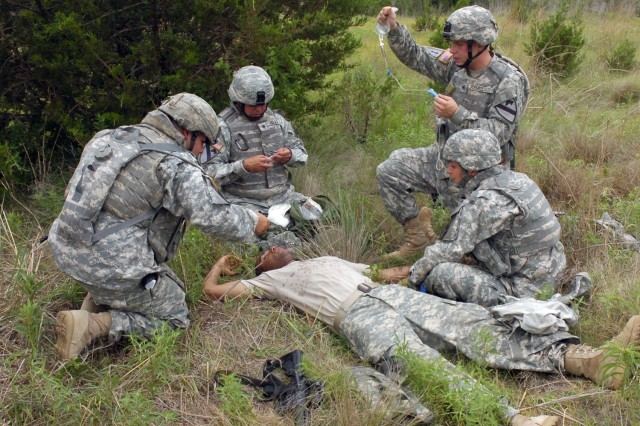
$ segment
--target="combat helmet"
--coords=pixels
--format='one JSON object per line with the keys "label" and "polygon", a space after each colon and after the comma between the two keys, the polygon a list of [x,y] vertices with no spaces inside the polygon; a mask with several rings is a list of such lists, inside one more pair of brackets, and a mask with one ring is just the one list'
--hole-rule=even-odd
{"label": "combat helmet", "polygon": [[209,141],[214,141],[218,133],[219,127],[217,116],[213,108],[203,99],[196,95],[188,93],[180,93],[170,97],[164,101],[158,109],[173,119],[178,125],[191,132],[200,132],[204,134]]}
{"label": "combat helmet", "polygon": [[243,67],[234,73],[234,77],[228,91],[229,96],[231,101],[235,103],[239,103],[252,106],[268,104],[272,99],[274,95],[274,87],[271,79],[268,73],[260,67],[251,65]]}
{"label": "combat helmet", "polygon": [[447,161],[455,161],[464,169],[468,171],[480,171],[491,167],[500,164],[501,160],[501,148],[499,142],[493,134],[485,130],[475,129],[464,129],[453,134],[447,141],[442,153],[442,158]]}
{"label": "combat helmet", "polygon": [[443,38],[450,41],[474,41],[481,45],[485,46],[489,45],[497,39],[498,35],[498,26],[490,11],[477,5],[474,5],[461,8],[453,12],[446,20],[443,33]]}

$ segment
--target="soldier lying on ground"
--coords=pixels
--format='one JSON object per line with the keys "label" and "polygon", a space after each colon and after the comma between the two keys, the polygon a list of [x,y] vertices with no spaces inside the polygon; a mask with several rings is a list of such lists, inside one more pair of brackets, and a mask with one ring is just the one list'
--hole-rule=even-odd
{"label": "soldier lying on ground", "polygon": [[[399,344],[406,344],[409,350],[424,359],[442,363],[451,374],[450,389],[468,388],[475,382],[473,378],[454,371],[453,366],[438,352],[444,348],[456,350],[493,368],[554,373],[560,372],[585,377],[613,389],[621,388],[625,366],[616,366],[610,373],[602,374],[602,367],[610,362],[604,350],[578,345],[580,339],[566,332],[561,331],[546,335],[533,335],[519,328],[514,330],[498,322],[486,308],[475,304],[455,302],[419,292],[394,284],[379,286],[365,275],[369,270],[368,265],[352,263],[335,257],[321,257],[297,262],[290,252],[280,247],[273,247],[259,256],[256,278],[217,284],[221,275],[233,275],[238,261],[231,256],[224,256],[216,262],[205,281],[204,293],[212,299],[226,299],[260,297],[285,301],[331,327],[346,338],[351,348],[363,359],[381,367],[397,364],[395,356]],[[620,334],[612,340],[625,347],[640,344],[640,315],[631,318]],[[516,409],[505,406],[505,417],[511,418],[511,425],[537,424],[518,414]],[[392,281],[408,276],[408,267],[402,267],[382,271],[383,280]],[[478,332],[488,333],[492,338],[490,347],[481,353],[476,349]],[[556,418],[548,417],[545,425],[555,424]]]}

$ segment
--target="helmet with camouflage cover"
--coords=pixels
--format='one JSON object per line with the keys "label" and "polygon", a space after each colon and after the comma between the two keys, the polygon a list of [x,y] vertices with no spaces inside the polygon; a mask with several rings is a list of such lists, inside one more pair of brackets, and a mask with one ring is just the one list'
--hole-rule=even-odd
{"label": "helmet with camouflage cover", "polygon": [[450,41],[465,41],[472,40],[483,46],[489,45],[497,39],[498,35],[498,26],[490,11],[476,5],[461,8],[453,12],[446,20],[443,33],[443,38]]}
{"label": "helmet with camouflage cover", "polygon": [[219,128],[219,123],[214,109],[203,99],[196,95],[188,93],[180,93],[170,97],[164,101],[158,109],[172,118],[178,125],[191,132],[201,132],[211,141],[215,141]]}
{"label": "helmet with camouflage cover", "polygon": [[485,130],[475,129],[464,129],[453,134],[447,141],[442,153],[442,158],[447,161],[455,161],[464,169],[468,171],[477,171],[486,169],[501,163],[501,148],[499,142],[493,134]]}
{"label": "helmet with camouflage cover", "polygon": [[256,66],[245,66],[234,73],[234,77],[228,91],[230,101],[252,106],[268,104],[272,99],[274,95],[274,87],[271,79],[268,73],[260,67]]}

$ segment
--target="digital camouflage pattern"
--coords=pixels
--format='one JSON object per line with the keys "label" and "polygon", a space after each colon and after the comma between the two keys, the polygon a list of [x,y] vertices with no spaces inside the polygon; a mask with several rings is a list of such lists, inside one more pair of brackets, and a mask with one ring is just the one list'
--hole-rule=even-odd
{"label": "digital camouflage pattern", "polygon": [[388,33],[388,44],[400,61],[410,68],[426,76],[435,82],[447,87],[445,94],[451,96],[459,106],[452,118],[436,118],[436,143],[425,148],[395,150],[386,161],[379,165],[376,176],[385,207],[401,224],[418,215],[419,210],[416,204],[414,191],[441,195],[447,207],[453,209],[457,204],[457,194],[448,189],[445,163],[440,154],[448,137],[463,129],[483,129],[492,133],[499,141],[504,156],[510,161],[514,156],[513,138],[525,106],[528,95],[528,82],[525,76],[509,61],[496,54],[488,67],[478,75],[471,76],[466,70],[456,65],[448,51],[433,47],[417,45],[403,24]]}
{"label": "digital camouflage pattern", "polygon": [[457,41],[463,41],[472,40],[483,46],[493,43],[498,38],[498,26],[496,21],[489,10],[476,5],[472,5],[458,9],[449,16],[446,21],[443,36],[446,40]]}
{"label": "digital camouflage pattern", "polygon": [[464,129],[454,134],[447,140],[442,153],[442,157],[446,162],[450,161],[454,161],[461,165],[466,171],[477,171],[486,169],[498,165],[501,160],[501,153],[500,146],[496,138],[490,133],[483,130],[471,129]]}
{"label": "digital camouflage pattern", "polygon": [[389,414],[389,421],[397,417],[401,418],[409,416],[425,424],[433,423],[434,415],[425,407],[420,402],[416,395],[409,389],[401,386],[397,383],[381,373],[370,367],[361,366],[351,367],[349,372],[354,384],[361,394],[365,396],[370,403],[372,407],[387,409]]}
{"label": "digital camouflage pattern", "polygon": [[[251,65],[242,68],[235,72],[232,82],[228,90],[228,93],[231,101],[253,106],[270,103],[274,95],[274,87],[271,79],[268,73],[260,67]],[[262,91],[262,97],[258,94]]]}
{"label": "digital camouflage pattern", "polygon": [[170,117],[179,125],[189,131],[196,131],[204,133],[209,141],[215,141],[218,132],[219,126],[216,114],[212,107],[203,99],[195,95],[188,93],[181,93],[170,97],[162,103],[158,109]]}
{"label": "digital camouflage pattern", "polygon": [[[221,138],[224,142],[224,147],[217,155],[205,162],[204,167],[208,174],[212,176],[219,186],[224,197],[232,203],[266,213],[271,206],[305,199],[308,198],[294,190],[288,168],[302,167],[307,163],[308,155],[303,142],[296,134],[292,126],[284,117],[268,108],[260,120],[250,121],[233,105],[221,112],[220,117],[224,123],[221,127]],[[289,148],[293,156],[286,165],[275,163],[273,168],[260,172],[250,173],[243,168],[243,160],[256,155],[270,156],[280,148]]]}
{"label": "digital camouflage pattern", "polygon": [[[116,340],[122,333],[138,333],[149,336],[163,321],[174,327],[183,327],[188,325],[184,286],[165,264],[174,254],[186,228],[186,221],[208,233],[223,239],[240,241],[253,240],[257,217],[253,212],[227,203],[215,190],[211,182],[190,152],[182,150],[170,154],[154,152],[140,155],[130,162],[119,174],[114,185],[121,200],[108,200],[94,222],[95,232],[123,225],[128,218],[137,216],[138,210],[126,212],[113,206],[142,206],[147,199],[146,209],[158,208],[154,216],[136,225],[125,226],[90,245],[67,237],[60,231],[61,217],[55,220],[49,233],[49,240],[58,268],[80,282],[92,295],[96,303],[110,306],[113,320],[110,336]],[[148,114],[140,125],[132,126],[140,131],[140,145],[154,143],[181,146],[184,137],[163,112],[156,110]],[[151,290],[144,289],[141,282],[146,277],[157,273],[157,282]],[[161,156],[153,161],[155,168],[148,168],[147,157]]]}
{"label": "digital camouflage pattern", "polygon": [[[457,369],[440,354],[445,351],[457,351],[487,367],[552,373],[563,369],[564,353],[567,344],[578,343],[579,339],[564,331],[546,335],[533,335],[520,329],[513,330],[498,323],[487,309],[478,305],[451,301],[396,285],[388,285],[375,288],[369,293],[360,297],[347,312],[339,328],[353,350],[362,358],[372,363],[379,363],[381,359],[394,357],[400,345],[406,345],[408,350],[423,359],[441,364],[451,377],[450,390],[470,388],[476,384],[473,378]],[[516,409],[505,405],[505,417],[511,417],[517,413]]]}
{"label": "digital camouflage pattern", "polygon": [[[566,266],[563,244],[559,241],[560,225],[544,195],[534,182],[525,175],[496,166],[478,173],[467,185],[476,188],[453,213],[451,222],[441,239],[425,249],[424,256],[411,267],[409,282],[417,288],[423,283],[427,292],[450,299],[492,306],[498,303],[500,294],[533,298],[549,284],[555,291]],[[459,264],[460,259],[467,253],[473,253],[478,262],[477,267]]]}

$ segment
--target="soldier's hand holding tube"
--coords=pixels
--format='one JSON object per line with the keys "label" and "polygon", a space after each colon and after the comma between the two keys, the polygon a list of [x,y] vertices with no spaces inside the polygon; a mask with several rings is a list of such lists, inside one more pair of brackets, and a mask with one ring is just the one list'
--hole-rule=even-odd
{"label": "soldier's hand holding tube", "polygon": [[455,100],[451,97],[446,95],[440,94],[434,98],[434,106],[436,114],[440,117],[445,118],[450,118],[454,115],[458,108],[458,105]]}

